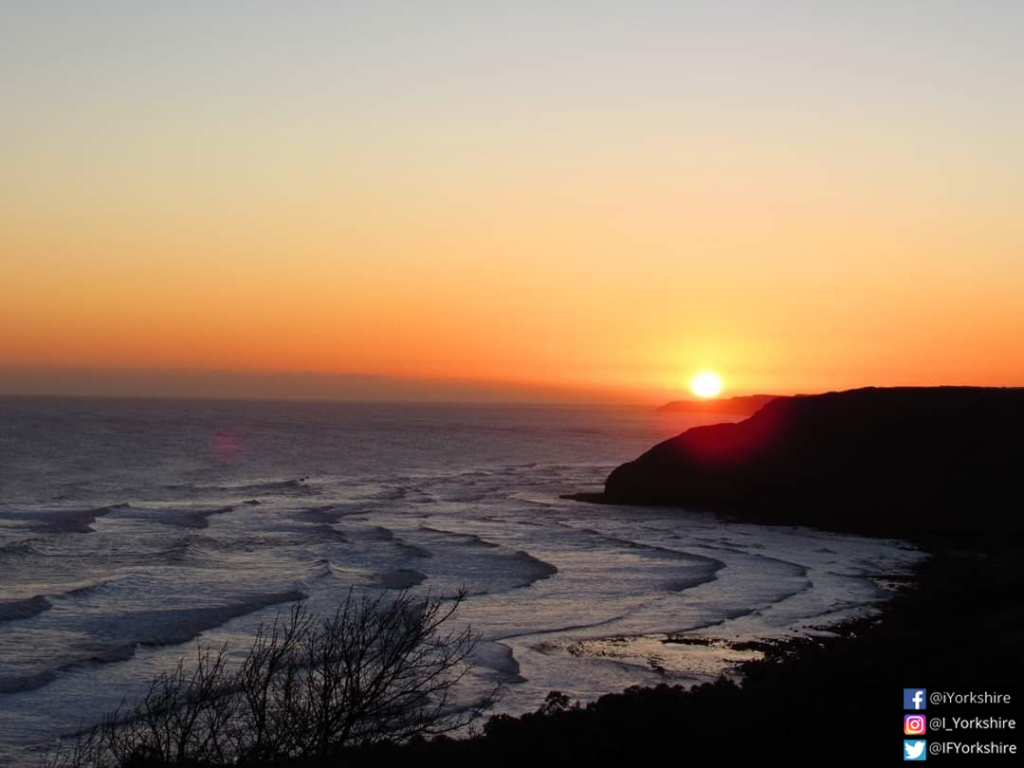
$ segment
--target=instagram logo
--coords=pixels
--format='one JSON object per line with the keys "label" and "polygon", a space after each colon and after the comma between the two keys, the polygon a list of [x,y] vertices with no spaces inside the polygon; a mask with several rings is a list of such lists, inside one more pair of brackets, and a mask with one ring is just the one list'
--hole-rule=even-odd
{"label": "instagram logo", "polygon": [[916,736],[926,734],[926,720],[924,715],[906,715],[904,718],[904,730],[906,735]]}

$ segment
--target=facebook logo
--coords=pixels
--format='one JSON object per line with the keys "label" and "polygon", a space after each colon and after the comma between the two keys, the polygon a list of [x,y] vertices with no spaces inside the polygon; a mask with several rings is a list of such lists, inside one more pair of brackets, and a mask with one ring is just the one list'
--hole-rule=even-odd
{"label": "facebook logo", "polygon": [[925,689],[903,689],[904,709],[922,710],[925,709],[927,698],[927,693]]}

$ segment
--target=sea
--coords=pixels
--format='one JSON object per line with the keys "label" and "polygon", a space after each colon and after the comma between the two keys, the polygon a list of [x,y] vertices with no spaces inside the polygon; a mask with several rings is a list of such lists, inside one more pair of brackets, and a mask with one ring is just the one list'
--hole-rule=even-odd
{"label": "sea", "polygon": [[906,542],[796,528],[735,523],[699,510],[600,505],[567,500],[562,495],[599,490],[610,470],[671,435],[722,416],[670,414],[639,406],[324,403],[1,397],[0,402],[0,766],[38,766],[41,750],[143,692],[152,677],[194,656],[197,642],[226,647],[240,659],[257,629],[300,600],[314,613],[331,614],[348,593],[412,592],[446,596],[468,593],[452,623],[480,634],[464,696],[502,685],[493,712],[520,713],[536,709],[552,689],[584,702],[635,685],[698,684],[735,671],[737,663],[759,656],[750,642],[827,634],[841,621],[873,614],[924,555]]}

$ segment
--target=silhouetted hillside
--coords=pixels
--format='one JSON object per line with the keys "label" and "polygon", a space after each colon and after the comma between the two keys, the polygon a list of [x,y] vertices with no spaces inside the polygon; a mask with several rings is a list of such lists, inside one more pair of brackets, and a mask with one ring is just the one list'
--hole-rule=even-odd
{"label": "silhouetted hillside", "polygon": [[720,399],[684,400],[672,401],[658,408],[658,412],[707,413],[712,413],[734,415],[750,415],[756,412],[770,401],[777,399],[780,396],[759,394],[761,395],[740,396]]}
{"label": "silhouetted hillside", "polygon": [[1021,469],[1024,465],[1024,388],[935,387],[919,388],[866,389],[776,399],[742,422],[693,428],[652,448],[639,458],[615,469],[607,480],[603,500],[616,503],[675,504],[716,509],[767,522],[801,523],[826,526],[903,530],[1020,528]]}

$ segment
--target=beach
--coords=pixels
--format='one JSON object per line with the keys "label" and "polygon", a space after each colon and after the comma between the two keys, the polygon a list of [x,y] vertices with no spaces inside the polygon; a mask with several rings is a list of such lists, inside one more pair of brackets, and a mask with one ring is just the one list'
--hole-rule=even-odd
{"label": "beach", "polygon": [[0,497],[0,553],[7,575],[0,598],[0,704],[3,756],[9,765],[34,765],[37,749],[143,690],[150,679],[192,652],[194,641],[229,645],[236,661],[243,656],[257,627],[298,601],[317,612],[330,612],[351,586],[369,592],[407,588],[449,595],[464,586],[470,594],[457,618],[483,634],[464,693],[468,699],[500,682],[502,697],[489,714],[517,715],[537,709],[552,689],[585,703],[634,685],[698,685],[738,671],[738,664],[762,657],[763,643],[830,635],[847,620],[875,615],[924,556],[919,547],[898,539],[726,522],[708,513],[583,504],[559,497],[573,491],[598,488],[614,465],[696,422],[639,408],[442,406],[12,399],[1,401],[6,429],[0,442],[7,467]]}

